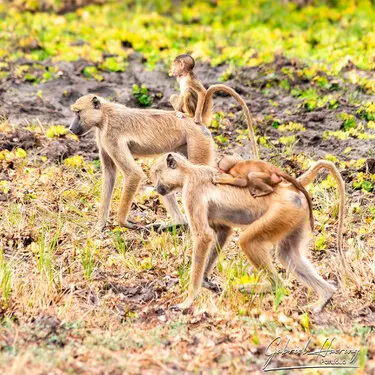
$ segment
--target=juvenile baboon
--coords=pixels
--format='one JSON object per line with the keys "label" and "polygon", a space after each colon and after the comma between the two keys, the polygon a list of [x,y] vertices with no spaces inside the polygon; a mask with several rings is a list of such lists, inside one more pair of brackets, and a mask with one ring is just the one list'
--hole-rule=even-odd
{"label": "juvenile baboon", "polygon": [[213,104],[213,96],[215,92],[223,91],[233,97],[241,106],[246,118],[248,128],[250,143],[250,151],[253,159],[259,159],[259,153],[255,138],[252,117],[246,103],[240,95],[233,89],[228,86],[221,84],[212,85],[206,90],[196,76],[193,71],[195,64],[193,57],[187,54],[177,56],[172,65],[171,74],[176,76],[180,86],[180,95],[172,95],[170,101],[173,107],[177,112],[178,117],[182,118],[184,113],[191,117],[194,117],[194,121],[209,126],[212,120]]}
{"label": "juvenile baboon", "polygon": [[258,197],[270,194],[274,191],[274,187],[280,183],[284,179],[292,184],[305,195],[307,201],[309,206],[310,216],[310,224],[313,231],[314,229],[314,222],[311,197],[301,183],[280,169],[267,162],[260,160],[238,160],[238,158],[226,155],[220,161],[218,165],[219,169],[230,175],[216,175],[213,181],[216,184],[227,184],[242,187],[248,187],[253,197]]}
{"label": "juvenile baboon", "polygon": [[173,107],[176,111],[176,115],[180,118],[182,118],[185,112],[190,117],[194,117],[194,122],[199,124],[202,123],[202,112],[206,90],[193,71],[195,64],[194,58],[191,55],[183,54],[176,57],[172,64],[171,71],[172,75],[176,77],[180,87],[180,95],[172,95],[170,101]]}
{"label": "juvenile baboon", "polygon": [[[229,185],[216,185],[212,183],[217,171],[209,166],[193,165],[180,154],[171,153],[161,156],[151,168],[151,176],[158,190],[167,195],[182,189],[183,204],[187,215],[194,243],[190,285],[187,299],[177,307],[182,310],[190,307],[198,293],[203,280],[208,278],[215,263],[218,253],[224,246],[234,226],[244,228],[239,239],[240,246],[254,266],[267,272],[273,288],[281,282],[270,260],[270,249],[278,243],[278,256],[282,264],[292,270],[296,277],[318,293],[320,299],[310,307],[315,311],[320,311],[332,297],[335,288],[321,277],[305,255],[310,232],[308,203],[305,196],[291,184],[280,184],[276,186],[274,193],[254,199],[247,188],[240,189]],[[313,169],[301,176],[300,183],[310,182],[317,169]]]}
{"label": "juvenile baboon", "polygon": [[[103,175],[101,202],[99,213],[98,228],[103,229],[107,221],[117,168],[124,174],[124,185],[118,213],[118,221],[120,225],[131,228],[138,228],[136,224],[128,221],[128,215],[133,198],[145,174],[132,157],[150,157],[170,151],[178,151],[187,156],[192,163],[213,165],[215,158],[215,146],[208,130],[203,126],[196,126],[191,118],[178,119],[172,111],[166,111],[151,109],[132,109],[119,104],[111,103],[96,95],[91,94],[80,97],[71,107],[75,114],[69,129],[76,134],[81,134],[91,128],[95,128]],[[174,196],[170,195],[164,199],[164,203],[172,218],[174,224],[182,224],[186,221],[179,208]]]}

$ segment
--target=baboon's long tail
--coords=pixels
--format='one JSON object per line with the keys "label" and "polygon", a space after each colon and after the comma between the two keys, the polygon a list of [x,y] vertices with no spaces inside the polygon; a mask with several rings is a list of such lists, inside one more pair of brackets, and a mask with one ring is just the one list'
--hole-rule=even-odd
{"label": "baboon's long tail", "polygon": [[319,170],[324,168],[329,170],[332,175],[336,181],[338,186],[339,196],[338,228],[337,235],[337,245],[339,253],[340,259],[345,270],[347,270],[346,260],[343,251],[343,226],[345,210],[345,184],[340,173],[334,164],[331,162],[323,160],[319,160],[312,165],[306,172],[296,179],[304,186],[305,186],[313,182],[317,175]]}
{"label": "baboon's long tail", "polygon": [[213,101],[213,97],[214,93],[219,91],[223,91],[230,95],[240,104],[245,115],[248,127],[250,142],[250,149],[253,159],[259,159],[259,154],[256,142],[255,137],[253,126],[253,122],[252,117],[244,99],[233,89],[231,87],[221,84],[214,84],[209,87],[206,92],[205,101],[203,109],[202,118],[203,123],[207,125],[210,123],[212,116]]}

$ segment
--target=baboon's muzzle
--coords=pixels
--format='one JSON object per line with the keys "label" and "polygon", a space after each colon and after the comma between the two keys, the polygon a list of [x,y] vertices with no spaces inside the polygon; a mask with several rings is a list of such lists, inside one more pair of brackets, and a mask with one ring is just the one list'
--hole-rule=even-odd
{"label": "baboon's muzzle", "polygon": [[161,195],[164,196],[168,194],[169,192],[167,188],[163,185],[159,185],[156,187],[156,191]]}
{"label": "baboon's muzzle", "polygon": [[76,113],[69,127],[69,131],[70,130],[76,135],[80,135],[84,133],[85,131],[85,130],[81,123],[80,118],[78,113]]}

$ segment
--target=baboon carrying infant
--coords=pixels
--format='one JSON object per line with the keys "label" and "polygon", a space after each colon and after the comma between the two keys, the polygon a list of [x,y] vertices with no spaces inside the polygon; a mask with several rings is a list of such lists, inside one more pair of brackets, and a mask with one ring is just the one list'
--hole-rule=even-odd
{"label": "baboon carrying infant", "polygon": [[[187,299],[177,307],[182,310],[190,307],[198,293],[203,280],[207,280],[214,266],[217,256],[227,241],[234,226],[244,228],[239,239],[240,247],[254,266],[265,271],[268,275],[273,289],[279,284],[280,280],[270,258],[270,249],[278,243],[278,257],[282,264],[293,271],[296,277],[318,293],[320,299],[311,307],[316,311],[320,311],[332,297],[335,288],[321,277],[305,255],[309,240],[310,226],[308,203],[306,197],[291,184],[277,184],[272,194],[256,198],[252,197],[247,188],[240,188],[229,185],[216,185],[212,183],[217,173],[216,169],[209,166],[195,165],[179,154],[172,153],[161,156],[151,168],[151,176],[158,191],[164,196],[182,190],[183,203],[193,238],[194,244],[190,283]],[[338,183],[340,195],[339,232],[338,236],[339,254],[345,264],[341,246],[344,203],[344,187],[342,178],[333,163],[325,161],[319,161],[297,180],[304,186],[314,179],[319,169],[328,168]]]}
{"label": "baboon carrying infant", "polygon": [[300,191],[304,194],[309,206],[310,223],[312,231],[314,228],[314,222],[311,197],[303,186],[297,180],[273,165],[262,160],[241,160],[235,157],[226,155],[219,161],[218,168],[227,174],[216,176],[213,181],[216,184],[227,184],[242,187],[248,187],[253,197],[258,197],[270,194],[274,191],[274,187],[280,183],[284,179],[292,184]]}

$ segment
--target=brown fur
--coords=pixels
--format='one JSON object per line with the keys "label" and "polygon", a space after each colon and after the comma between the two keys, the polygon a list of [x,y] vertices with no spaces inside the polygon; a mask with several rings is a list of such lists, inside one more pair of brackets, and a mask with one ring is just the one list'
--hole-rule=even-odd
{"label": "brown fur", "polygon": [[300,182],[280,169],[262,160],[239,160],[230,156],[224,156],[219,163],[219,168],[230,175],[223,175],[215,176],[214,183],[221,184],[228,184],[241,187],[248,187],[251,193],[255,197],[264,196],[270,194],[274,191],[274,187],[282,181],[281,177],[292,184],[293,186],[304,194],[309,205],[311,230],[314,230],[314,219],[312,209],[312,202],[309,194]]}
{"label": "brown fur", "polygon": [[179,118],[185,113],[190,117],[194,117],[195,123],[202,123],[209,127],[212,119],[213,109],[213,96],[215,92],[223,91],[233,97],[241,106],[246,118],[248,128],[250,143],[250,151],[253,159],[259,159],[259,153],[254,133],[252,117],[246,103],[240,95],[234,90],[228,86],[221,84],[212,85],[206,90],[202,84],[197,78],[193,71],[195,64],[194,59],[189,55],[179,55],[172,64],[172,75],[177,77],[180,87],[180,95],[172,95],[170,99],[171,104],[176,111]]}
{"label": "brown fur", "polygon": [[278,243],[278,256],[283,265],[290,268],[300,280],[315,290],[319,295],[319,301],[312,306],[315,312],[321,310],[333,295],[335,288],[320,277],[314,267],[304,255],[309,239],[309,222],[308,203],[304,195],[297,191],[292,185],[281,184],[277,185],[273,194],[265,196],[260,200],[252,197],[248,189],[241,189],[228,185],[214,185],[212,181],[217,173],[216,168],[194,165],[179,154],[170,154],[161,156],[151,169],[151,176],[158,189],[165,195],[182,189],[183,204],[187,215],[194,242],[192,269],[188,297],[178,308],[183,309],[190,307],[198,293],[203,279],[207,279],[215,262],[218,250],[222,248],[230,235],[232,226],[245,228],[239,239],[240,246],[254,266],[267,272],[274,288],[281,282],[270,260],[270,249]]}
{"label": "brown fur", "polygon": [[[104,228],[108,215],[117,168],[121,171],[125,177],[123,191],[118,212],[118,222],[122,225],[133,228],[134,224],[128,223],[128,215],[133,198],[145,174],[132,157],[151,157],[169,151],[176,151],[184,153],[193,163],[214,165],[215,147],[209,132],[204,126],[199,127],[189,118],[179,120],[172,111],[134,109],[118,104],[109,102],[98,96],[90,94],[78,99],[72,106],[75,115],[70,128],[76,135],[95,127],[96,132],[96,138],[99,150],[103,175],[102,193],[98,224],[100,229]],[[184,223],[185,219],[178,207],[175,197],[171,196],[166,198],[164,202],[175,223]]]}

